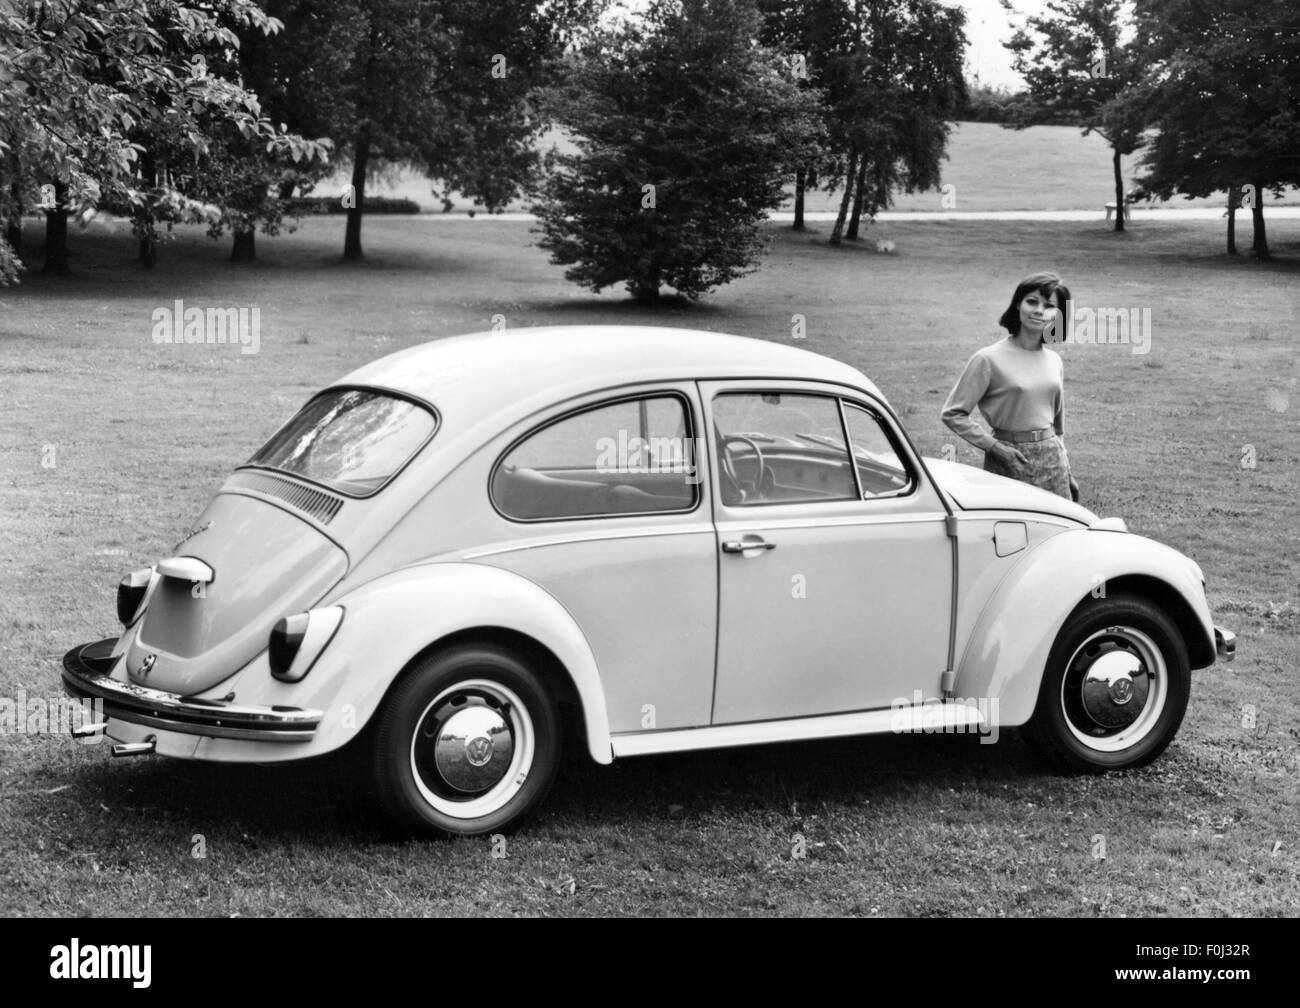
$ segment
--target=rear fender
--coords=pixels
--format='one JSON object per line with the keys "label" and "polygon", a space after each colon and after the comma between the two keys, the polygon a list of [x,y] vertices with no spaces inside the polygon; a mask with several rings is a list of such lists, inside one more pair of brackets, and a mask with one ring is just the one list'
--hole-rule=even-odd
{"label": "rear fender", "polygon": [[483,565],[456,562],[420,565],[399,570],[319,605],[340,605],[346,611],[338,631],[302,682],[285,684],[271,677],[265,652],[219,689],[234,689],[240,703],[295,706],[325,711],[320,727],[312,742],[295,745],[203,738],[194,754],[197,759],[236,761],[278,761],[308,757],[335,750],[354,738],[372,717],[395,680],[417,655],[454,633],[485,627],[502,628],[532,639],[552,652],[567,672],[581,705],[588,747],[594,761],[605,764],[613,762],[605,700],[594,657],[581,630],[559,601],[534,583],[514,573]]}

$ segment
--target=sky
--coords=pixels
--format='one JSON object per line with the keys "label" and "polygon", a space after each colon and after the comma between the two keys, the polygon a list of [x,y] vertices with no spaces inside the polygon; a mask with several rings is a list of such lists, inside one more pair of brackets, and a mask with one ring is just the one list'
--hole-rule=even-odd
{"label": "sky", "polygon": [[1044,14],[1047,0],[1012,0],[1018,15],[1009,15],[1002,7],[999,0],[945,0],[945,6],[962,8],[967,14],[966,34],[969,41],[966,76],[988,85],[1016,90],[1023,86],[1023,80],[1010,69],[1011,53],[1002,44],[1012,36],[1013,24],[1022,23],[1025,14]]}

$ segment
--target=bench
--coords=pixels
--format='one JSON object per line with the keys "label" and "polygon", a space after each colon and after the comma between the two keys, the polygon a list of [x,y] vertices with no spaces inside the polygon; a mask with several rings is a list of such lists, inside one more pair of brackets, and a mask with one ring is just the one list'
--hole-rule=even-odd
{"label": "bench", "polygon": [[[1110,221],[1115,213],[1116,209],[1116,205],[1113,201],[1105,204],[1105,220]],[[1123,209],[1125,222],[1131,219],[1131,212],[1128,203],[1126,202]]]}

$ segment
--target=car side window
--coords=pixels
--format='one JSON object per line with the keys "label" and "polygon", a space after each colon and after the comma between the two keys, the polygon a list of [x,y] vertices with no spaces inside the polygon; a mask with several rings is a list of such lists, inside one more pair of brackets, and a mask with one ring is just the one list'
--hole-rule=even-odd
{"label": "car side window", "polygon": [[720,467],[719,492],[723,505],[740,506],[858,499],[858,492],[849,458],[837,397],[812,394],[776,392],[719,393],[711,402]]}
{"label": "car side window", "polygon": [[489,490],[495,506],[507,517],[524,522],[693,510],[699,500],[697,458],[685,399],[677,395],[659,395],[621,400],[567,415],[527,435],[506,452],[493,471]]}
{"label": "car side window", "polygon": [[863,499],[909,493],[915,483],[912,473],[899,455],[880,419],[873,413],[855,404],[844,401],[844,414]]}

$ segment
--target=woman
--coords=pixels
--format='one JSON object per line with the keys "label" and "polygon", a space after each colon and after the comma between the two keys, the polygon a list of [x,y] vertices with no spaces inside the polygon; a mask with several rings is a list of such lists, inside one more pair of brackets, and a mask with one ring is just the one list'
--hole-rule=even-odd
{"label": "woman", "polygon": [[[984,470],[1032,484],[1069,499],[1078,500],[1078,485],[1072,478],[1063,439],[1063,365],[1060,355],[1043,345],[1045,335],[1064,332],[1064,325],[1051,325],[1060,313],[1069,309],[1070,293],[1055,273],[1041,272],[1022,279],[999,323],[1011,335],[973,354],[943,407],[942,418],[949,428],[985,453]],[[970,416],[977,407],[993,431],[986,430]]]}

